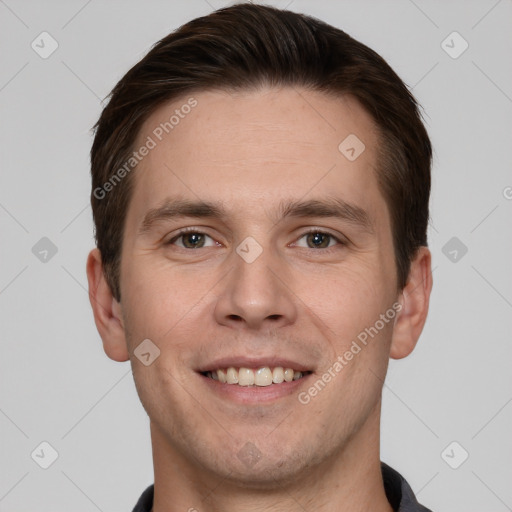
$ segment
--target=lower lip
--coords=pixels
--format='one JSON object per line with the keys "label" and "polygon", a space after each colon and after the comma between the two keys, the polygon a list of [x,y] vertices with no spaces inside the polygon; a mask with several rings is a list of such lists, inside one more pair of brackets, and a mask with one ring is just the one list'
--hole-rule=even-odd
{"label": "lower lip", "polygon": [[242,404],[258,404],[272,402],[276,400],[296,393],[298,389],[306,383],[313,374],[311,373],[299,379],[278,384],[272,384],[268,386],[241,386],[237,384],[232,384],[222,383],[209,377],[199,374],[205,383],[214,392],[220,396]]}

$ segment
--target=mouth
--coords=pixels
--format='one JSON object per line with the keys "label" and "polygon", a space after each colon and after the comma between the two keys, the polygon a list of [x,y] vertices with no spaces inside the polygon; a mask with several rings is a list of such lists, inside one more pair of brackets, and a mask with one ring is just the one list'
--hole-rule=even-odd
{"label": "mouth", "polygon": [[228,367],[199,372],[205,377],[223,384],[245,387],[265,387],[275,385],[281,385],[302,379],[313,372],[308,370],[300,370],[289,367],[277,366],[272,367],[268,366],[263,366],[255,368],[247,367],[238,367],[230,366]]}
{"label": "mouth", "polygon": [[307,366],[297,360],[285,358],[275,355],[268,355],[256,358],[247,356],[230,356],[216,359],[195,370],[208,390],[216,397],[222,400],[244,406],[255,406],[276,404],[279,400],[288,400],[306,385],[316,371],[312,365]]}

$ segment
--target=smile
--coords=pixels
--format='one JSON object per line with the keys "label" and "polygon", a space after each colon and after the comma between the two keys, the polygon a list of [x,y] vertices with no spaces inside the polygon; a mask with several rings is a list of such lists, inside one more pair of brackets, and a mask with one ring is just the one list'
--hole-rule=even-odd
{"label": "smile", "polygon": [[308,371],[298,371],[291,368],[276,367],[272,368],[267,366],[254,369],[243,367],[238,368],[232,367],[204,372],[202,374],[207,377],[222,383],[241,386],[258,386],[262,387],[274,384],[280,384],[284,382],[291,382],[302,378],[312,372]]}

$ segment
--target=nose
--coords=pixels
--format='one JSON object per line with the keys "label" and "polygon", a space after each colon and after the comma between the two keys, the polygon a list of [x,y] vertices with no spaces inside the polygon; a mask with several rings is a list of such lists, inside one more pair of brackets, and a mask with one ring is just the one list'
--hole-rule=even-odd
{"label": "nose", "polygon": [[215,318],[218,323],[233,328],[258,330],[268,328],[274,329],[294,323],[297,315],[297,304],[291,287],[291,283],[287,283],[287,274],[283,263],[277,255],[272,255],[270,249],[264,249],[255,260],[245,259],[237,253],[232,253],[233,267],[221,283],[220,293],[215,308]]}

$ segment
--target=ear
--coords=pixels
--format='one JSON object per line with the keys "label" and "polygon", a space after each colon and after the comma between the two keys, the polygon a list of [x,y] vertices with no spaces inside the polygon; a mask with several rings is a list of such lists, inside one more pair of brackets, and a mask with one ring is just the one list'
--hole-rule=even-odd
{"label": "ear", "polygon": [[89,253],[87,261],[86,269],[89,287],[89,296],[97,329],[103,341],[104,352],[112,359],[119,362],[127,361],[129,359],[122,316],[121,306],[113,296],[109,286],[105,280],[101,258],[101,252],[96,248]]}
{"label": "ear", "polygon": [[402,307],[397,316],[393,331],[390,354],[393,359],[400,359],[405,357],[413,351],[423,329],[427,316],[431,291],[433,284],[431,266],[431,253],[427,247],[421,246],[412,262],[407,283],[399,297],[399,302]]}

